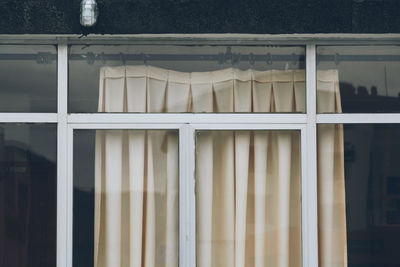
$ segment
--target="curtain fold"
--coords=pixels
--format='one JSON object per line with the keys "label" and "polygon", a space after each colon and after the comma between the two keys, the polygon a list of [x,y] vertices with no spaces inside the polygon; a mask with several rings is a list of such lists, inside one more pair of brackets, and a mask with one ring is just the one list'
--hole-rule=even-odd
{"label": "curtain fold", "polygon": [[[219,266],[234,267],[301,267],[301,214],[300,135],[297,131],[200,131],[196,143],[197,267]],[[178,266],[178,173],[178,135],[167,131],[155,131],[137,130],[130,131],[112,130],[101,130],[96,133],[95,208],[95,267],[127,266],[132,267],[169,267]],[[305,70],[272,71],[240,70],[233,68],[210,72],[184,73],[147,66],[102,67],[100,74],[99,112],[186,112],[203,113],[234,112],[243,113],[256,112],[305,113]],[[320,236],[320,241],[324,248],[324,255],[344,246],[343,239],[330,243]],[[329,89],[327,95],[318,95],[319,104],[321,99],[330,105],[332,95]],[[323,228],[337,227],[337,223],[333,218],[323,222]],[[340,150],[340,141],[332,141],[335,137],[328,134],[325,143],[331,143]],[[338,81],[333,72],[321,71],[330,81]],[[339,187],[328,199],[333,199],[341,194]],[[323,167],[318,170],[331,171],[333,166]],[[341,100],[333,93],[336,102]],[[326,219],[333,213],[327,211]],[[327,177],[330,182],[335,178]]]}

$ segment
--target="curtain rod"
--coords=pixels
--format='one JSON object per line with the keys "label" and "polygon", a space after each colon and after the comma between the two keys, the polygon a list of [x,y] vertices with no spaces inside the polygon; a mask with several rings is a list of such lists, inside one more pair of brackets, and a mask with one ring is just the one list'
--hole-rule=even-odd
{"label": "curtain rod", "polygon": [[[90,52],[83,54],[69,54],[69,60],[79,60],[86,61],[90,64],[92,64],[96,61],[101,61],[105,62],[110,60],[113,61],[142,61],[145,63],[148,61],[216,61],[220,64],[223,64],[227,62],[236,63],[247,61],[251,63],[263,61],[271,64],[274,62],[291,62],[294,64],[297,62],[305,62],[305,55],[293,54],[246,54],[235,53],[205,54],[126,54],[122,53],[116,54],[107,54],[103,53],[97,54]],[[391,62],[396,61],[400,61],[400,55],[345,55],[335,54],[333,55],[317,55],[317,62],[324,61],[332,61],[338,64],[343,61],[386,61]],[[48,52],[41,52],[33,54],[0,54],[0,60],[33,60],[40,64],[50,63],[57,59],[57,54],[53,54]]]}

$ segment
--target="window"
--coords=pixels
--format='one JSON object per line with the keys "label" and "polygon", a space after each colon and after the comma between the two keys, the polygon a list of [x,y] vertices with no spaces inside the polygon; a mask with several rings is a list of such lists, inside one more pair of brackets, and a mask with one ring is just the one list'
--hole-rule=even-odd
{"label": "window", "polygon": [[[8,81],[0,86],[3,102],[0,106],[0,185],[0,212],[6,214],[0,222],[0,265],[76,267],[85,266],[183,266],[196,267],[231,266],[241,267],[298,266],[397,266],[400,262],[396,252],[399,227],[397,150],[398,128],[400,124],[397,101],[398,40],[384,36],[368,39],[346,37],[342,40],[322,36],[302,37],[265,36],[169,37],[161,36],[151,40],[144,37],[110,39],[98,37],[88,39],[71,37],[55,42],[44,39],[43,44],[19,45],[1,45],[0,73]],[[9,104],[15,99],[21,100],[20,105]]]}
{"label": "window", "polygon": [[[305,92],[304,47],[230,46],[209,47],[169,46],[146,47],[126,46],[72,46],[70,57],[70,94],[72,100],[81,90],[81,86],[94,89],[88,96],[87,103],[96,102],[99,121],[84,126],[71,124],[74,138],[74,195],[80,197],[78,206],[74,206],[74,266],[117,266],[121,265],[178,266],[180,260],[203,266],[230,266],[235,261],[237,265],[260,264],[275,264],[281,261],[298,265],[302,263],[301,212],[301,192],[300,139],[305,130],[299,125],[272,126],[269,122],[251,124],[227,113],[261,113],[305,113]],[[102,118],[125,117],[129,120],[118,125],[108,124]],[[232,120],[229,128],[222,125],[218,113]],[[283,244],[264,257],[264,253],[272,245],[273,241]],[[191,116],[200,113],[208,122],[192,121]],[[151,121],[164,113],[163,124]],[[267,212],[274,202],[281,205],[273,212]],[[134,123],[141,116],[148,119],[145,124]],[[75,69],[80,69],[97,73],[93,77]],[[176,122],[178,113],[189,113]],[[247,248],[250,244],[256,246],[258,251]],[[192,139],[192,148],[185,140]],[[196,178],[187,175],[196,171]],[[266,184],[262,191],[259,182]],[[90,54],[93,61],[86,61]],[[84,212],[88,207],[93,213]],[[269,189],[273,184],[277,191]],[[254,192],[258,187],[262,192]],[[190,239],[184,238],[186,232]],[[87,235],[83,232],[95,233]]]}
{"label": "window", "polygon": [[[335,265],[342,266],[397,266],[400,262],[400,257],[392,250],[399,232],[398,216],[399,208],[396,197],[398,193],[397,184],[398,171],[394,163],[398,157],[396,153],[399,121],[397,115],[390,119],[387,114],[381,117],[378,113],[398,113],[398,93],[396,69],[398,64],[397,55],[397,46],[318,46],[317,51],[317,94],[327,96],[324,102],[317,102],[317,112],[322,113],[356,113],[367,112],[363,114],[343,114],[336,116],[322,116],[317,128],[318,154],[318,202],[319,224],[319,264],[323,266]],[[335,66],[339,80],[335,83],[327,80],[321,71]],[[332,250],[330,246],[335,246],[337,250]]]}
{"label": "window", "polygon": [[[173,113],[220,113],[239,112],[243,113],[258,112],[305,112],[305,48],[300,46],[244,46],[224,46],[145,45],[93,46],[71,45],[69,55],[69,112],[124,112]],[[275,92],[275,100],[282,99],[285,95],[276,95],[281,92],[293,94],[295,110],[291,110],[292,106],[284,107],[278,104],[273,107],[269,106],[274,103],[247,105],[233,104],[234,98],[239,99],[244,98],[249,101],[263,97],[256,94],[271,94],[270,90]],[[245,87],[255,86],[254,95],[241,95],[251,91]],[[110,107],[106,102],[116,104]],[[282,88],[274,91],[273,87]],[[124,97],[127,103],[124,108]]]}
{"label": "window", "polygon": [[0,123],[0,262],[2,266],[54,266],[56,262],[56,224],[57,216],[56,209],[57,197],[56,193],[57,189],[57,136],[55,124],[30,124]]}
{"label": "window", "polygon": [[56,75],[57,65],[57,56],[56,47],[51,45],[36,45],[32,46],[26,45],[0,45],[0,79],[2,83],[0,91],[0,112],[57,112],[57,79]]}
{"label": "window", "polygon": [[[349,266],[396,266],[400,262],[400,258],[395,249],[399,235],[399,208],[398,197],[399,191],[398,148],[399,124],[322,124],[318,125],[319,156],[319,212],[325,216],[320,217],[320,221],[330,219],[332,232],[321,228],[320,243],[329,244],[342,243],[341,249],[347,251],[347,255],[338,250],[334,255],[321,250],[319,255],[323,255],[320,264],[342,264],[347,260]],[[342,139],[344,153],[339,150],[337,145],[329,144],[325,141],[328,134],[336,134],[338,139]],[[330,212],[336,217],[327,217]],[[329,171],[329,167],[333,167],[334,172]]]}

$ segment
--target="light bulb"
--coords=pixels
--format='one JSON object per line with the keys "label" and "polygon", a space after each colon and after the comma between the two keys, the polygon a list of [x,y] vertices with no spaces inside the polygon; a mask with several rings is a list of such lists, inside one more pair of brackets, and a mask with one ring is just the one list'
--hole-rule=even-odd
{"label": "light bulb", "polygon": [[97,4],[95,0],[82,0],[81,5],[80,23],[82,26],[89,27],[93,26],[97,21],[98,13],[98,9]]}

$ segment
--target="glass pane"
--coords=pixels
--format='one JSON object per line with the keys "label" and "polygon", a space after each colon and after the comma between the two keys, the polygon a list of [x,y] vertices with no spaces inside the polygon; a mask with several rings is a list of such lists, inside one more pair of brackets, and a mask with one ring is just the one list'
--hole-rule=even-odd
{"label": "glass pane", "polygon": [[302,266],[301,222],[300,131],[199,131],[196,135],[196,205],[197,247],[197,266],[213,267],[226,266]]}
{"label": "glass pane", "polygon": [[0,45],[0,112],[57,112],[57,52],[55,46],[45,45]]}
{"label": "glass pane", "polygon": [[319,252],[320,266],[343,266],[356,267],[360,266],[377,267],[383,266],[388,267],[400,266],[400,255],[398,251],[398,243],[400,239],[400,170],[399,166],[400,154],[400,125],[380,124],[355,124],[335,125],[318,125],[318,165],[319,213]]}
{"label": "glass pane", "polygon": [[256,112],[305,113],[305,47],[228,46],[170,46],[166,45],[104,46],[81,46],[75,45],[70,47],[69,64],[69,112],[150,112],[159,113],[170,112],[179,113],[188,112],[201,113],[207,112],[222,113],[236,112],[245,113]]}
{"label": "glass pane", "polygon": [[80,266],[84,267],[93,266],[97,267],[106,266],[144,266],[144,262],[150,266],[178,266],[178,240],[179,236],[178,213],[178,176],[179,172],[178,161],[178,131],[162,130],[75,130],[74,135],[74,189],[73,244],[73,267]]}
{"label": "glass pane", "polygon": [[33,267],[41,266],[46,267],[56,266],[56,229],[57,217],[56,213],[57,197],[57,124],[0,124],[0,266]]}
{"label": "glass pane", "polygon": [[400,46],[319,46],[317,49],[317,86],[318,98],[317,105],[319,113],[382,113],[400,112],[400,77],[398,74],[400,70]]}

